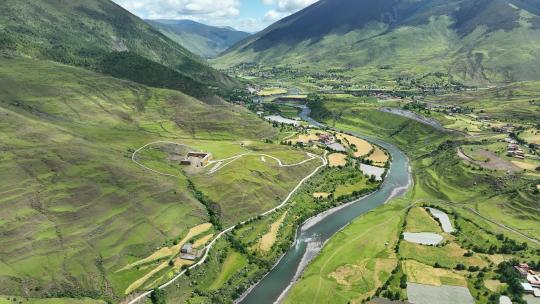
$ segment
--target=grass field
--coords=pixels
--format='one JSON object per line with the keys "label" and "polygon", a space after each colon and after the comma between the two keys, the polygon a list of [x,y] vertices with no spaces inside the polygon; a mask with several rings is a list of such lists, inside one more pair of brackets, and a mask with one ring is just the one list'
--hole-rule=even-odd
{"label": "grass field", "polygon": [[[375,212],[371,212],[361,217],[331,239],[324,248],[321,253],[307,268],[299,281],[294,285],[284,303],[318,303],[322,302],[329,303],[347,303],[347,301],[359,301],[368,297],[389,278],[392,271],[398,263],[397,258],[393,253],[388,252],[387,248],[392,248],[397,243],[399,227],[405,214],[402,203],[397,203],[390,205],[386,205]],[[377,239],[368,236],[377,233]]]}
{"label": "grass field", "polygon": [[419,245],[407,242],[403,242],[400,247],[400,255],[404,258],[417,261],[432,266],[437,263],[446,268],[453,269],[459,262],[467,266],[477,266],[482,267],[487,266],[487,262],[477,256],[469,257],[465,257],[464,255],[467,251],[459,246],[457,243],[452,242],[447,245],[440,247]]}
{"label": "grass field", "polygon": [[[226,226],[259,214],[279,204],[294,187],[310,172],[322,163],[319,159],[312,159],[303,151],[283,145],[272,145],[252,141],[239,143],[233,142],[220,144],[215,142],[207,141],[194,142],[190,141],[177,142],[192,146],[198,150],[212,153],[214,163],[210,164],[205,168],[182,168],[178,164],[178,155],[185,155],[185,151],[192,150],[181,145],[168,143],[157,143],[137,154],[137,160],[153,170],[182,177],[186,176],[193,182],[197,190],[202,192],[213,203],[219,206],[218,215]],[[293,165],[308,159],[308,161],[297,166],[280,166],[275,158],[279,158],[283,165]],[[229,159],[236,156],[242,156],[235,159]]]}
{"label": "grass field", "polygon": [[[293,188],[308,174],[322,164],[318,158],[298,166],[290,167],[280,167],[275,160],[269,158],[263,162],[260,156],[244,156],[233,162],[214,174],[201,174],[190,176],[197,188],[220,206],[220,214],[224,224],[228,226],[240,220],[255,216],[280,204]],[[308,157],[303,154],[304,160]],[[292,155],[296,151],[291,151]]]}
{"label": "grass field", "polygon": [[[307,157],[301,152],[288,152],[281,146],[262,143],[262,139],[278,135],[269,125],[244,109],[217,101],[210,105],[174,91],[154,89],[75,68],[44,61],[0,58],[0,148],[4,151],[0,157],[1,230],[8,232],[1,237],[0,294],[22,294],[22,279],[31,296],[39,297],[51,292],[60,293],[66,290],[77,290],[77,296],[88,296],[114,300],[133,283],[151,270],[144,265],[119,273],[113,271],[150,256],[157,248],[173,246],[190,228],[208,221],[207,209],[187,190],[188,182],[186,177],[171,178],[146,171],[129,160],[134,150],[156,140],[184,142],[200,150],[212,150],[216,156],[229,156],[243,150],[239,143],[251,140],[254,149],[277,155],[287,164]],[[274,205],[313,165],[281,171],[272,163],[262,164],[261,159],[249,158],[229,167],[242,170],[238,182],[247,182],[240,193],[261,192],[256,198],[267,202],[258,206],[257,199],[244,203],[246,209],[228,214],[227,220],[231,223],[245,216],[244,211],[251,210],[252,214]],[[216,176],[216,183],[224,182],[233,172],[224,169],[221,177]],[[221,198],[213,187],[205,190],[217,200]],[[265,180],[269,180],[276,185],[268,191]]]}
{"label": "grass field", "polygon": [[533,128],[526,130],[518,135],[520,136],[519,137],[524,139],[526,142],[531,143],[538,145],[540,145],[540,132],[539,130],[535,128]]}
{"label": "grass field", "polygon": [[467,285],[467,281],[464,276],[456,271],[432,267],[412,260],[407,260],[402,262],[402,266],[409,282],[421,284],[438,286],[445,285],[459,286],[466,287]]}
{"label": "grass field", "polygon": [[215,290],[220,288],[223,284],[229,280],[232,275],[247,264],[247,260],[243,256],[236,252],[231,252],[227,257],[224,262],[218,276],[212,283],[209,288],[211,290]]}
{"label": "grass field", "polygon": [[438,233],[442,232],[438,222],[432,217],[428,211],[423,208],[417,207],[413,207],[415,208],[411,208],[407,217],[407,224],[405,228],[406,232],[433,232]]}
{"label": "grass field", "polygon": [[264,97],[275,95],[286,94],[287,92],[287,90],[282,88],[278,88],[273,87],[269,88],[265,88],[263,89],[259,92],[257,94]]}

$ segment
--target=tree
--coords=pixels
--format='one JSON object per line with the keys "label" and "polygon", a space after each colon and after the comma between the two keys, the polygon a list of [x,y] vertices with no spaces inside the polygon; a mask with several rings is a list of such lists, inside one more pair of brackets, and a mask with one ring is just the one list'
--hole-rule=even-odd
{"label": "tree", "polygon": [[164,291],[160,290],[159,288],[155,288],[152,292],[150,298],[152,303],[155,304],[166,304],[165,294]]}

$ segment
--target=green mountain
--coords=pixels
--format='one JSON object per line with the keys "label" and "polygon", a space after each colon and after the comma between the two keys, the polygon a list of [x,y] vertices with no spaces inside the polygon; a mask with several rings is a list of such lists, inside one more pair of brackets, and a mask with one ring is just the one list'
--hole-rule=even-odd
{"label": "green mountain", "polygon": [[238,42],[251,35],[246,32],[238,31],[232,28],[226,27],[215,27],[188,20],[145,20],[150,24],[174,41],[188,49],[190,51],[204,58],[214,58]]}
{"label": "green mountain", "polygon": [[[187,143],[202,150],[209,145],[222,151],[240,145],[232,143],[242,140],[255,140],[275,135],[270,126],[243,108],[217,101],[209,104],[176,91],[153,88],[92,72],[84,69],[41,60],[0,56],[0,253],[0,295],[14,295],[30,297],[92,297],[117,301],[132,282],[146,274],[151,269],[142,267],[118,273],[123,266],[149,255],[158,248],[181,238],[191,227],[210,220],[206,208],[189,188],[187,177],[180,174],[174,177],[151,173],[132,161],[131,156],[135,149],[157,140]],[[141,157],[139,161],[167,172],[168,168],[159,162]],[[271,189],[271,196],[261,199],[268,202],[275,198],[275,191],[270,184],[264,189]],[[255,205],[253,213],[263,208]]]}
{"label": "green mountain", "polygon": [[215,65],[221,68],[247,63],[260,63],[273,66],[286,65],[316,71],[345,68],[355,75],[374,79],[411,76],[437,72],[451,75],[458,80],[479,83],[540,79],[540,0],[383,0],[379,1],[359,0],[323,0],[274,24],[257,34],[239,43],[216,60]]}
{"label": "green mountain", "polygon": [[72,1],[54,0],[43,1],[21,0],[5,0],[0,3],[0,51],[28,56],[41,59],[48,59],[67,64],[90,68],[96,71],[154,86],[160,83],[166,83],[159,86],[180,90],[194,96],[200,97],[212,94],[207,86],[224,87],[235,85],[235,81],[209,67],[198,57],[160,33],[143,21],[109,0],[76,0]]}

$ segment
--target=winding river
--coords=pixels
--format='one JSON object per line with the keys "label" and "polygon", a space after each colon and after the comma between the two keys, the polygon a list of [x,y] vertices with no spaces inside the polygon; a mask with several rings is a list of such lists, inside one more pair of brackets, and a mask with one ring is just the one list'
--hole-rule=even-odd
{"label": "winding river", "polygon": [[[313,258],[315,258],[322,248],[325,242],[355,219],[371,210],[385,203],[392,198],[404,194],[411,184],[411,177],[408,158],[404,153],[394,146],[378,139],[352,133],[350,134],[366,139],[386,149],[392,155],[392,164],[384,182],[379,190],[371,194],[346,205],[330,210],[307,221],[303,226],[298,229],[295,243],[268,274],[237,302],[244,304],[262,304],[280,302],[285,296],[291,286],[300,276],[305,268]],[[313,125],[320,127],[325,127],[308,116],[310,112],[309,108],[304,107],[299,117]]]}

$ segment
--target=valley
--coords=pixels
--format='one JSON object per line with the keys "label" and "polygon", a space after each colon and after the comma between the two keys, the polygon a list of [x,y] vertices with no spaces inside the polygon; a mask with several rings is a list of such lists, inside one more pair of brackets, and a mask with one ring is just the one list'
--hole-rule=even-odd
{"label": "valley", "polygon": [[[0,3],[0,303],[70,304],[262,303],[536,304],[540,298],[540,89],[539,60],[540,6],[536,0],[378,0],[323,0],[293,5],[286,1],[244,2],[218,3],[109,1],[7,0]],[[268,26],[251,34],[220,24],[260,5],[273,8],[263,17]],[[244,29],[258,22],[251,17],[235,24]],[[199,23],[211,17],[213,25]]]}

